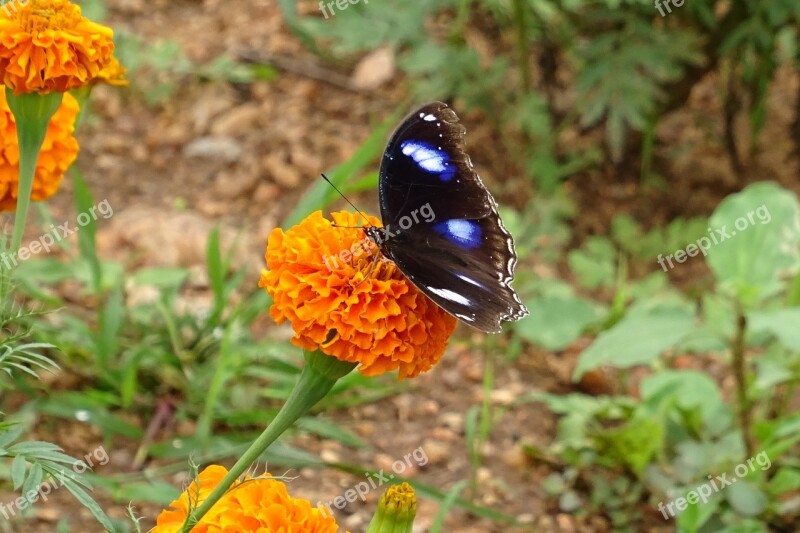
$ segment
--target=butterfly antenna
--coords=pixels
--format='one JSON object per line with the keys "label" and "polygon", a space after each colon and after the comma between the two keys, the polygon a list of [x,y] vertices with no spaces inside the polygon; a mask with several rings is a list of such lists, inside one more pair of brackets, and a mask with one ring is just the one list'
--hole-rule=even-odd
{"label": "butterfly antenna", "polygon": [[348,204],[352,206],[359,215],[363,217],[366,223],[369,224],[369,220],[364,213],[359,210],[339,189],[336,185],[334,185],[330,179],[322,172],[321,176]]}

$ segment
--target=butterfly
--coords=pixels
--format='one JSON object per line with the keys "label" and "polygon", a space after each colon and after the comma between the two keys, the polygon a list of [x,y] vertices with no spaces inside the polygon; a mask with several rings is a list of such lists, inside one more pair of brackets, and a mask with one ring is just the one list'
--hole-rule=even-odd
{"label": "butterfly", "polygon": [[517,259],[512,237],[501,222],[497,204],[475,171],[465,148],[466,128],[461,124],[455,112],[444,103],[432,102],[421,107],[406,118],[391,136],[383,156],[379,174],[379,199],[383,228],[365,227],[367,235],[378,247],[417,288],[440,307],[460,320],[484,332],[498,333],[503,321],[515,321],[527,315],[528,311],[511,285]]}

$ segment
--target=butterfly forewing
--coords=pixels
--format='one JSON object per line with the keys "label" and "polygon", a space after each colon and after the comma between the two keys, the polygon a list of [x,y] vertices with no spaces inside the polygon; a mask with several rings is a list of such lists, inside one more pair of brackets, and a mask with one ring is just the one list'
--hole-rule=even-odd
{"label": "butterfly forewing", "polygon": [[474,170],[464,146],[465,129],[454,112],[444,104],[436,102],[424,106],[407,117],[390,139],[381,165],[379,189],[382,220],[388,230],[379,244],[384,254],[394,261],[408,279],[439,306],[466,323],[487,332],[498,332],[502,321],[520,319],[528,312],[511,286],[516,259],[512,238],[500,219],[495,201]]}
{"label": "butterfly forewing", "polygon": [[492,214],[492,208],[486,200],[488,192],[476,174],[464,149],[465,127],[459,123],[456,114],[443,103],[428,104],[406,118],[393,135],[388,144],[381,164],[379,187],[381,214],[384,224],[397,224],[400,218],[424,204],[430,204],[438,220],[464,218],[482,218]]}

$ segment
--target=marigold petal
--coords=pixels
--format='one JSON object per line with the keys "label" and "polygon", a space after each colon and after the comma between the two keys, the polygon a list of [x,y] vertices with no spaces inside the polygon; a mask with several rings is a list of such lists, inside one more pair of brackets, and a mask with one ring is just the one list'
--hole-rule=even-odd
{"label": "marigold petal", "polygon": [[[341,360],[359,363],[359,370],[366,375],[375,375],[398,369],[400,379],[412,377],[430,369],[441,358],[457,320],[432,302],[406,279],[393,263],[385,261],[374,262],[375,245],[370,242],[360,227],[364,217],[342,211],[332,214],[333,222],[324,218],[318,210],[290,230],[275,229],[270,234],[265,258],[268,269],[263,271],[259,283],[274,299],[269,313],[277,323],[290,322],[294,331],[293,343],[308,350],[318,349]],[[369,216],[368,224],[379,227],[379,220]]]}
{"label": "marigold petal", "polygon": [[25,2],[10,2],[3,6],[0,15],[0,35],[4,35],[0,43],[0,82],[13,90],[15,94],[61,92],[87,85],[96,79],[117,85],[124,84],[124,70],[114,58],[113,30],[82,17],[80,7],[67,0],[29,0]]}
{"label": "marigold petal", "polygon": [[[285,483],[266,474],[254,479],[247,475],[243,483],[237,482],[192,529],[192,533],[219,532],[266,533],[337,533],[338,526],[334,518],[321,509],[312,507],[308,501],[290,496]],[[227,472],[224,467],[213,465],[205,469],[183,494],[158,516],[156,526],[151,533],[175,533],[187,518],[189,497],[196,504],[201,503],[220,482]]]}

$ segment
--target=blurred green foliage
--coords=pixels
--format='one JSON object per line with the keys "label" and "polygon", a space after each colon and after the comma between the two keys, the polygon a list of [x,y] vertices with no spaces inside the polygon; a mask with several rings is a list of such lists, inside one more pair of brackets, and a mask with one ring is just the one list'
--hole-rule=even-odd
{"label": "blurred green foliage", "polygon": [[[603,304],[575,295],[569,288],[531,287],[532,315],[514,326],[520,337],[551,350],[562,350],[588,332],[598,332],[592,344],[580,354],[573,378],[578,381],[591,372],[616,370],[622,387],[632,386],[630,371],[644,367],[652,370],[635,385],[637,392],[597,396],[575,393],[565,396],[535,393],[520,401],[542,401],[561,416],[557,438],[548,450],[529,449],[533,457],[554,456],[565,465],[562,473],[552,475],[546,486],[564,511],[594,510],[609,513],[616,530],[639,530],[643,523],[638,503],[646,497],[655,509],[660,501],[668,502],[703,484],[707,475],[725,473],[763,451],[772,465],[749,473],[745,482],[677,516],[678,531],[768,531],[771,524],[793,524],[798,520],[798,510],[791,502],[794,489],[786,480],[800,479],[796,450],[800,435],[800,420],[792,405],[800,378],[799,305],[795,287],[800,279],[800,203],[796,195],[770,182],[754,184],[722,201],[706,224],[680,223],[697,231],[683,234],[684,241],[667,238],[671,231],[660,231],[662,252],[686,247],[710,228],[724,228],[739,232],[707,249],[707,260],[715,280],[712,287],[691,299],[666,281],[661,271],[637,281],[618,277],[628,263],[644,258],[656,265],[657,238],[641,239],[642,231],[626,219],[614,237],[638,238],[638,246],[625,239],[594,238],[577,250],[612,272],[599,276],[582,261],[570,261],[570,267],[584,288],[612,290],[614,302],[622,302],[618,316]],[[736,382],[733,389],[723,393],[719,383],[703,372],[709,356],[727,365]],[[766,205],[770,214],[751,223],[747,215]],[[638,250],[652,250],[653,255],[636,257]],[[686,366],[690,355],[704,356]]]}
{"label": "blurred green foliage", "polygon": [[702,0],[685,4],[662,18],[653,3],[634,0],[484,0],[480,2],[437,0],[398,8],[391,3],[360,3],[327,19],[319,17],[296,18],[293,2],[282,2],[285,16],[292,19],[296,32],[315,44],[311,48],[331,60],[343,60],[360,52],[385,46],[396,52],[399,67],[406,73],[418,99],[458,100],[466,108],[482,108],[494,123],[507,151],[543,192],[553,193],[559,182],[585,168],[604,161],[598,146],[574,147],[562,140],[564,130],[603,127],[606,161],[619,162],[629,154],[643,157],[642,168],[648,170],[653,130],[660,117],[684,104],[694,86],[708,74],[717,71],[726,79],[725,107],[729,157],[738,166],[740,156],[728,113],[747,98],[753,150],[764,123],[765,100],[770,81],[781,64],[797,65],[800,60],[797,47],[800,5],[793,0],[758,2]]}

